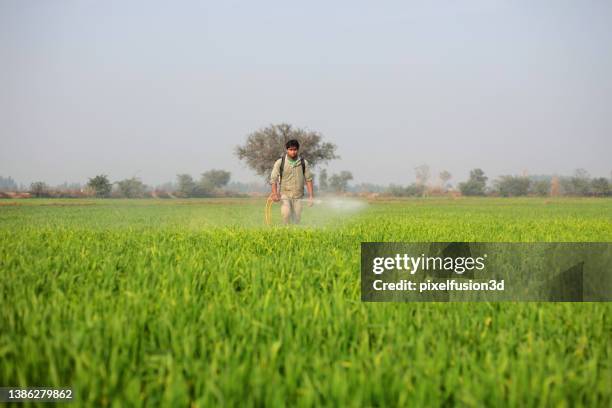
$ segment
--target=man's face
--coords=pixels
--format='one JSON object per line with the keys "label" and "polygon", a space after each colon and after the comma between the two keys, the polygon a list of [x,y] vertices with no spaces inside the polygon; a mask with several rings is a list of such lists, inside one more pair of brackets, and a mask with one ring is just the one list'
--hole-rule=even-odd
{"label": "man's face", "polygon": [[298,155],[298,149],[295,147],[289,147],[287,150],[287,152],[288,156],[292,159],[296,159]]}

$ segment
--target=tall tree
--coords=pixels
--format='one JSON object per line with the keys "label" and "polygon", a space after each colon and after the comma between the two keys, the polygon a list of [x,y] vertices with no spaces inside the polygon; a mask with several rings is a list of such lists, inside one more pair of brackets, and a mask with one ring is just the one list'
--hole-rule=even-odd
{"label": "tall tree", "polygon": [[348,187],[348,182],[353,179],[352,173],[348,171],[342,171],[338,174],[335,174],[330,177],[329,181],[329,185],[332,190],[336,192],[345,192]]}
{"label": "tall tree", "polygon": [[36,197],[45,197],[48,193],[48,187],[44,182],[40,181],[36,182],[32,182],[30,188],[31,194],[35,196]]}
{"label": "tall tree", "polygon": [[488,178],[485,175],[484,170],[477,168],[470,171],[470,176],[468,182],[459,183],[459,188],[462,194],[467,196],[484,195],[485,193],[486,182]]}
{"label": "tall tree", "polygon": [[132,178],[119,181],[117,185],[120,195],[127,198],[139,198],[143,197],[146,191],[146,187],[141,180],[133,176]]}
{"label": "tall tree", "polygon": [[329,189],[328,180],[328,176],[327,171],[326,169],[322,169],[319,176],[318,185],[319,190],[323,192],[327,191]]}
{"label": "tall tree", "polygon": [[215,185],[212,179],[203,173],[200,178],[200,179],[196,184],[194,189],[191,194],[191,196],[196,197],[209,197],[214,195]]}
{"label": "tall tree", "polygon": [[202,173],[202,181],[211,185],[215,188],[221,188],[225,186],[229,183],[231,177],[231,173],[224,170],[220,170],[215,169]]}
{"label": "tall tree", "polygon": [[418,166],[413,170],[415,170],[416,180],[417,184],[424,185],[426,185],[428,180],[429,180],[430,174],[430,169],[428,165],[427,164],[423,164],[419,166]]}
{"label": "tall tree", "polygon": [[191,175],[187,174],[177,174],[177,192],[181,195],[185,197],[189,197],[193,196],[193,195],[196,190],[196,184],[193,179]]}
{"label": "tall tree", "polygon": [[592,190],[595,195],[601,196],[605,196],[610,195],[611,192],[610,185],[607,179],[603,177],[599,177],[601,178],[594,178],[591,183],[592,187]]}
{"label": "tall tree", "polygon": [[260,176],[268,177],[275,161],[285,152],[285,143],[292,139],[298,140],[300,144],[299,154],[307,160],[312,167],[340,157],[335,154],[336,148],[334,144],[322,141],[322,135],[318,132],[295,128],[291,124],[282,123],[277,125],[271,125],[249,134],[245,144],[241,146],[237,146],[235,152],[238,158],[245,161],[248,167],[255,171]]}
{"label": "tall tree", "polygon": [[551,180],[545,179],[542,180],[534,180],[531,184],[530,189],[533,193],[541,196],[545,196],[552,193],[552,184]]}
{"label": "tall tree", "polygon": [[500,195],[505,197],[516,196],[523,196],[528,194],[529,188],[531,184],[531,180],[527,177],[522,176],[518,176],[504,175],[506,176],[501,176],[496,180],[495,185]]}
{"label": "tall tree", "polygon": [[87,185],[90,189],[92,189],[97,197],[109,197],[112,187],[112,185],[106,175],[98,175],[92,178],[89,178]]}
{"label": "tall tree", "polygon": [[448,187],[448,182],[452,177],[451,173],[446,170],[443,170],[443,171],[439,173],[439,177],[442,182],[442,188],[445,189]]}
{"label": "tall tree", "polygon": [[572,190],[569,193],[573,195],[589,195],[591,192],[591,179],[589,173],[584,169],[580,168],[575,170],[574,175],[570,179],[569,186],[568,190]]}

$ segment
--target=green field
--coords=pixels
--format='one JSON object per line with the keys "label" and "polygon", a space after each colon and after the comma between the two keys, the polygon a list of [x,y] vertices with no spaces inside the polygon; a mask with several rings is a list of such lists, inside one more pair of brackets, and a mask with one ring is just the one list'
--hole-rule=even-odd
{"label": "green field", "polygon": [[364,406],[414,405],[517,406],[612,406],[612,306],[608,303],[361,303],[360,298],[360,241],[612,241],[612,199],[455,199],[443,198],[369,203],[359,210],[344,211],[320,205],[305,210],[302,227],[263,227],[263,200],[6,200],[0,202],[0,386],[72,386],[80,405],[136,406],[141,405],[187,406],[339,405]]}

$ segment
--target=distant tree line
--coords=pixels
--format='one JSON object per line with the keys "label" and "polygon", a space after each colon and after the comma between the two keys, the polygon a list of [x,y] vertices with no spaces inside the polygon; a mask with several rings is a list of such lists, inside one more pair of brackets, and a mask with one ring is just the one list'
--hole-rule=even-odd
{"label": "distant tree line", "polygon": [[188,197],[210,197],[240,195],[240,193],[225,189],[231,177],[231,172],[214,169],[201,174],[200,179],[196,181],[188,174],[181,174],[177,175],[176,183],[168,183],[154,188],[145,184],[138,178],[134,177],[112,182],[106,174],[100,174],[90,178],[84,186],[78,183],[65,183],[59,186],[51,187],[43,181],[32,182],[29,188],[19,188],[11,177],[0,177],[0,197],[12,197],[7,192],[19,192],[34,197],[68,198],[75,197],[122,198],[144,198],[148,197],[165,198]]}
{"label": "distant tree line", "polygon": [[196,181],[188,174],[181,174],[177,175],[177,194],[182,197],[212,197],[220,194],[222,190],[229,182],[231,173],[223,170],[211,170],[204,173],[202,173],[200,179]]}
{"label": "distant tree line", "polygon": [[[580,196],[603,197],[612,196],[612,181],[604,177],[591,177],[585,169],[578,169],[570,176],[559,176],[539,175],[535,176],[501,175],[488,184],[489,179],[481,168],[472,169],[466,181],[460,182],[454,187],[450,182],[452,175],[446,169],[440,172],[437,179],[432,182],[430,168],[426,165],[421,165],[414,168],[416,181],[407,185],[390,184],[386,186],[371,183],[349,184],[353,179],[352,173],[346,170],[329,175],[325,168],[315,175],[315,189],[320,194],[372,194],[397,197],[419,197],[433,195],[491,196],[511,197],[528,196]],[[0,176],[0,198],[15,196],[13,192],[35,197],[89,197],[93,196],[101,198],[173,198],[243,196],[247,194],[266,194],[271,190],[267,181],[246,183],[234,182],[230,183],[231,173],[224,170],[212,169],[201,174],[198,180],[187,174],[178,174],[175,182],[171,182],[155,187],[147,186],[138,178],[134,177],[112,182],[107,175],[102,174],[89,178],[86,184],[66,183],[52,188],[42,181],[32,182],[29,189],[19,185],[10,177]]]}
{"label": "distant tree line", "polygon": [[604,177],[592,178],[585,169],[577,169],[572,176],[532,176],[502,175],[495,179],[491,185],[487,185],[488,178],[482,169],[478,168],[471,170],[467,181],[458,183],[457,190],[451,190],[449,182],[451,175],[446,171],[441,172],[439,176],[442,185],[434,186],[426,184],[429,177],[428,169],[420,166],[415,169],[417,182],[405,186],[391,185],[386,189],[385,193],[392,196],[411,196],[415,197],[427,195],[432,193],[436,194],[452,192],[456,192],[466,196],[496,196],[507,197],[530,196],[590,196],[601,197],[612,196],[612,181]]}
{"label": "distant tree line", "polygon": [[343,193],[348,191],[350,181],[353,180],[353,176],[351,172],[346,170],[339,173],[333,174],[329,177],[326,169],[322,169],[320,173],[318,179],[318,183],[314,183],[318,191],[324,193],[328,192],[339,193]]}
{"label": "distant tree line", "polygon": [[[329,175],[326,169],[322,169],[315,177],[315,188],[319,194],[372,194],[399,197],[419,197],[431,195],[495,196],[508,197],[531,196],[579,196],[602,197],[612,196],[612,181],[604,177],[591,177],[585,169],[578,169],[570,176],[561,176],[539,175],[534,176],[502,175],[488,184],[489,179],[481,168],[472,169],[466,181],[457,183],[456,188],[450,183],[452,176],[447,170],[438,173],[438,182],[430,182],[431,176],[429,169],[425,164],[415,168],[416,182],[405,185],[392,184],[385,186],[371,183],[349,184],[353,179],[352,173],[346,170]],[[153,197],[158,198],[240,196],[247,194],[266,194],[270,188],[267,182],[251,183],[230,182],[231,172],[214,169],[202,173],[197,180],[188,174],[178,174],[175,181],[155,187],[147,186],[139,179],[134,177],[112,182],[107,175],[102,174],[89,178],[85,186],[78,183],[65,183],[59,186],[51,187],[41,181],[31,183],[29,189],[19,185],[10,177],[0,177],[0,197],[12,197],[5,192],[23,192],[34,197],[63,197],[140,198]]]}

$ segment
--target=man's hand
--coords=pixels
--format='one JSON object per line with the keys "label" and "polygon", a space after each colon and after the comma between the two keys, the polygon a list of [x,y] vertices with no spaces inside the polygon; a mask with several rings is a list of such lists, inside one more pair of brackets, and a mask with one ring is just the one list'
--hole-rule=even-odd
{"label": "man's hand", "polygon": [[308,200],[308,206],[311,207],[314,205],[314,197],[312,196],[310,196]]}

